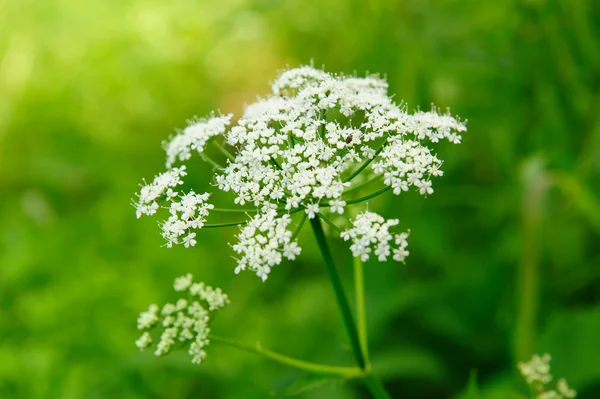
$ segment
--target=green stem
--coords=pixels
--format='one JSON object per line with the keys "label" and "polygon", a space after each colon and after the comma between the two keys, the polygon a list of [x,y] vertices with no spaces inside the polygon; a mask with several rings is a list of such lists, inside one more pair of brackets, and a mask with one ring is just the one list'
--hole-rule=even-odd
{"label": "green stem", "polygon": [[241,344],[229,339],[210,334],[209,339],[215,342],[219,342],[242,350],[263,356],[275,361],[297,369],[316,374],[340,376],[348,379],[355,378],[361,378],[364,374],[362,370],[356,367],[348,367],[332,366],[309,362],[283,355],[265,348],[258,342],[253,346]]}
{"label": "green stem", "polygon": [[321,219],[334,230],[341,233],[343,231],[338,227],[330,220],[322,214],[318,212],[317,216]]}
{"label": "green stem", "polygon": [[282,167],[281,166],[274,157],[271,157],[269,160],[277,169],[282,170]]}
{"label": "green stem", "polygon": [[216,141],[213,141],[213,143],[218,150],[230,160],[233,161],[235,160],[235,157],[226,149]]}
{"label": "green stem", "polygon": [[363,263],[360,257],[353,257],[354,279],[355,296],[357,319],[357,324],[359,340],[364,359],[368,371],[370,368],[370,364],[368,350],[367,328],[366,317],[364,283],[363,270]]}
{"label": "green stem", "polygon": [[516,274],[516,290],[518,307],[516,312],[514,344],[513,349],[514,363],[525,360],[534,352],[534,347],[539,306],[540,268],[540,233],[543,221],[543,210],[549,179],[542,160],[537,158],[532,158],[525,163],[522,172],[523,176],[522,180],[524,192],[522,208],[522,218],[523,240],[522,258]]}
{"label": "green stem", "polygon": [[215,168],[219,169],[223,169],[223,167],[211,158],[205,154],[201,154],[202,159],[207,162],[214,166]]}
{"label": "green stem", "polygon": [[[210,210],[210,212],[225,213],[260,213],[260,210],[255,208],[243,208],[239,209],[227,208],[214,208]],[[276,209],[280,214],[283,214],[289,212],[283,207],[281,207]],[[300,211],[298,210],[303,210],[303,208],[299,208],[296,210],[292,210],[288,213],[294,213]]]}
{"label": "green stem", "polygon": [[[244,221],[229,222],[221,223],[210,224],[206,224],[201,228],[211,228],[228,227],[233,226],[244,225],[248,223],[248,219]],[[284,211],[277,214],[277,216],[281,216],[285,214],[293,214],[301,211],[305,208],[299,208],[292,210],[288,211]],[[224,209],[221,211],[228,212],[226,211],[233,212],[236,210],[230,210]],[[255,210],[251,210],[255,213],[259,212]]]}
{"label": "green stem", "polygon": [[380,195],[386,192],[391,189],[391,186],[387,186],[367,196],[365,196],[357,199],[351,200],[346,201],[346,204],[350,204],[359,203],[370,199]]}
{"label": "green stem", "polygon": [[344,289],[339,275],[335,265],[319,218],[316,217],[310,220],[318,245],[326,265],[330,279],[334,289],[339,308],[340,309],[344,324],[350,339],[350,343],[358,366],[364,370],[366,365],[361,349],[356,328],[353,319]]}
{"label": "green stem", "polygon": [[257,213],[260,212],[256,209],[240,209],[220,208],[214,208],[210,210],[210,212],[227,213]]}
{"label": "green stem", "polygon": [[297,237],[301,230],[307,218],[307,214],[305,212],[302,216],[302,217],[298,226],[294,232],[291,238],[291,242],[292,241]]}
{"label": "green stem", "polygon": [[[380,195],[386,192],[391,189],[391,186],[387,186],[371,194],[355,199],[346,201],[346,204],[353,204],[362,202],[370,199]],[[326,202],[319,204],[322,206],[326,207],[331,206],[331,204],[327,202]]]}
{"label": "green stem", "polygon": [[243,225],[248,223],[248,221],[239,221],[235,222],[220,223],[210,224],[204,224],[206,225],[202,226],[202,229],[207,228],[212,228],[227,227],[234,226]]}
{"label": "green stem", "polygon": [[384,176],[380,174],[362,183],[343,192],[343,194],[347,195],[348,194],[361,189],[370,184],[378,180]]}
{"label": "green stem", "polygon": [[375,399],[391,399],[391,397],[385,389],[383,385],[379,379],[373,374],[369,373],[364,378],[365,384]]}

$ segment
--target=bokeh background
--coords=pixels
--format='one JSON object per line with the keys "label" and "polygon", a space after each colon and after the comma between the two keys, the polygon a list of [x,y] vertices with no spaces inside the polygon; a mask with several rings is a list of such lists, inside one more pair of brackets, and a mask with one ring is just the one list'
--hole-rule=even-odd
{"label": "bokeh background", "polygon": [[[142,178],[151,178],[164,167],[161,142],[189,118],[216,110],[239,113],[245,104],[266,93],[278,70],[312,62],[333,72],[378,72],[389,78],[390,92],[413,108],[429,109],[431,102],[468,120],[468,131],[461,146],[441,145],[436,149],[445,162],[445,176],[434,182],[436,193],[425,200],[416,193],[380,197],[369,205],[412,229],[407,265],[370,263],[365,267],[372,363],[395,398],[462,398],[472,371],[476,370],[482,398],[519,398],[528,391],[515,372],[515,364],[536,352],[551,352],[554,375],[566,377],[583,399],[600,398],[600,47],[600,3],[594,0],[477,2],[464,0],[374,1],[175,0],[85,1],[0,0],[0,398],[257,398],[294,396],[304,398],[367,398],[367,394],[359,383],[314,379],[257,356],[214,343],[205,364],[195,367],[184,353],[161,358],[136,351],[135,317],[151,303],[171,300],[173,278],[187,272],[228,292],[234,303],[215,320],[213,332],[249,343],[259,340],[269,348],[314,361],[351,365],[352,358],[332,292],[309,229],[299,236],[305,251],[297,262],[280,265],[264,284],[251,273],[233,276],[234,261],[227,245],[237,228],[201,232],[198,247],[164,249],[155,218],[136,219],[130,201]],[[333,241],[345,277],[350,284],[350,259],[342,241]],[[203,187],[210,171],[197,169],[198,187]]]}

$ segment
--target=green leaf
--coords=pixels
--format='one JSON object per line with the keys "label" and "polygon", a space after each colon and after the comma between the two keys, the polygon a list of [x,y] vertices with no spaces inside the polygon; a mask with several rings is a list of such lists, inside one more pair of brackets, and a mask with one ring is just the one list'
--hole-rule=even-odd
{"label": "green leaf", "polygon": [[289,396],[294,396],[316,388],[318,388],[329,382],[340,380],[336,377],[311,374],[307,374],[295,381],[293,384],[283,391],[283,394]]}
{"label": "green leaf", "polygon": [[476,371],[475,369],[471,371],[464,398],[467,399],[479,399],[481,398],[480,393],[480,391],[477,379],[477,369]]}
{"label": "green leaf", "polygon": [[455,398],[457,399],[480,399],[482,398],[477,378],[477,370],[473,369],[470,373],[469,379],[466,387],[464,391]]}
{"label": "green leaf", "polygon": [[409,378],[421,378],[436,381],[441,380],[446,372],[444,366],[436,355],[432,351],[422,348],[399,347],[397,348],[389,348],[383,353],[376,353],[372,355],[372,360],[373,368],[380,377]]}
{"label": "green leaf", "polygon": [[569,311],[557,312],[549,321],[546,328],[540,334],[538,353],[549,352],[552,356],[551,366],[553,375],[557,378],[564,377],[574,389],[579,390],[588,385],[594,384],[600,377],[600,367],[598,367],[598,355],[600,351],[600,308],[575,311]]}

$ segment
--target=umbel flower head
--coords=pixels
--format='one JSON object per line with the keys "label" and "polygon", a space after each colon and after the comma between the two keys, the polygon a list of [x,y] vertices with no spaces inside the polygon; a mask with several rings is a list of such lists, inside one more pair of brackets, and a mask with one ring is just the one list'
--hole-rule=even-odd
{"label": "umbel flower head", "polygon": [[[177,244],[192,246],[198,242],[196,231],[207,226],[209,215],[220,210],[209,203],[210,193],[197,194],[182,188],[186,171],[184,163],[196,153],[214,167],[214,186],[221,191],[233,194],[234,205],[245,206],[239,210],[250,218],[242,223],[232,250],[238,255],[236,271],[251,270],[265,281],[273,268],[285,259],[294,259],[302,251],[295,237],[305,218],[327,218],[328,214],[343,215],[348,205],[358,203],[388,191],[398,195],[411,189],[425,196],[434,193],[431,178],[442,175],[442,162],[429,145],[444,140],[458,145],[466,124],[447,114],[436,111],[408,113],[405,105],[394,103],[387,93],[387,82],[376,75],[363,77],[336,75],[308,66],[283,71],[273,83],[271,94],[247,106],[240,118],[231,127],[232,115],[214,115],[206,119],[197,119],[165,143],[167,171],[160,174],[150,183],[143,185],[134,202],[138,216],[155,214],[162,205],[171,215],[160,225],[168,247]],[[386,221],[374,212],[367,212],[348,222],[352,227],[343,234],[343,238],[352,241],[352,254],[366,260],[373,249],[378,261],[385,261],[390,256],[399,262],[407,256],[407,233],[391,235],[387,229],[398,224],[397,219]],[[214,160],[215,154],[224,157],[224,165]],[[371,194],[357,198],[356,194],[369,189]],[[303,214],[301,220],[294,221],[293,215]]]}
{"label": "umbel flower head", "polygon": [[550,366],[551,356],[547,353],[541,356],[537,355],[533,355],[531,359],[527,362],[519,362],[518,368],[532,391],[536,393],[535,399],[570,399],[576,397],[576,391],[570,388],[564,378],[560,378],[556,384],[556,389],[551,389],[547,386],[552,381],[553,377],[550,372]]}
{"label": "umbel flower head", "polygon": [[144,331],[140,338],[134,343],[143,351],[153,345],[151,330],[156,328],[162,331],[156,335],[159,337],[154,353],[157,356],[163,356],[167,354],[173,349],[185,346],[192,357],[192,363],[201,363],[206,356],[205,348],[210,342],[208,336],[210,332],[209,324],[212,314],[229,303],[229,297],[222,292],[220,288],[213,288],[202,283],[193,283],[191,273],[176,279],[174,283],[174,290],[183,293],[185,297],[180,298],[174,303],[167,303],[161,307],[155,304],[150,305],[147,311],[140,313],[137,322],[138,329]]}

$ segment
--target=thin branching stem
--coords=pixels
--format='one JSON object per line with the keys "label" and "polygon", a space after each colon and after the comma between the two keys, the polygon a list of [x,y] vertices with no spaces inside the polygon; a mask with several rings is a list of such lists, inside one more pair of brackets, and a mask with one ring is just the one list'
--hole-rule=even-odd
{"label": "thin branching stem", "polygon": [[220,208],[214,208],[210,210],[210,212],[225,213],[257,213],[260,211],[257,209],[251,209],[247,208],[247,209],[242,208],[242,209],[221,208]]}
{"label": "thin branching stem", "polygon": [[[347,199],[346,204],[353,204],[362,202],[378,196],[386,192],[391,189],[390,185],[385,187],[375,192],[365,196],[356,199],[348,200]],[[331,206],[330,202],[326,202],[319,204],[322,206]]]}
{"label": "thin branching stem", "polygon": [[298,226],[294,232],[291,238],[291,241],[293,241],[299,234],[307,218],[307,214],[305,212],[302,216],[302,217]]}
{"label": "thin branching stem", "polygon": [[[206,224],[201,227],[203,228],[213,228],[226,227],[244,225],[248,223],[248,219],[243,221],[227,222],[222,223]],[[285,214],[293,214],[304,210],[304,208],[299,208],[288,211],[284,210],[278,210],[279,212],[277,216],[281,216]],[[225,212],[229,211],[233,213],[234,210],[225,210]],[[216,208],[212,210],[219,209],[225,209],[223,208]],[[257,213],[256,209],[251,212]]]}
{"label": "thin branching stem", "polygon": [[269,162],[273,164],[278,170],[282,170],[282,168],[281,166],[274,157],[271,157],[269,160]]}
{"label": "thin branching stem", "polygon": [[363,202],[380,195],[386,192],[391,189],[391,186],[386,186],[378,191],[366,196],[358,198],[359,199],[350,200],[346,201],[347,204],[351,204]]}
{"label": "thin branching stem", "polygon": [[248,222],[246,219],[245,221],[241,221],[231,222],[222,223],[206,224],[202,226],[203,230],[205,228],[218,228],[223,227],[238,226],[247,224]]}
{"label": "thin branching stem", "polygon": [[334,366],[315,363],[305,361],[284,355],[265,348],[258,342],[254,345],[248,345],[242,344],[230,339],[217,336],[211,334],[208,338],[212,341],[217,342],[243,350],[252,353],[260,355],[285,365],[311,373],[316,374],[338,376],[349,379],[356,378],[363,378],[364,373],[359,367],[352,367]]}
{"label": "thin branching stem", "polygon": [[201,154],[201,156],[204,161],[209,163],[218,169],[223,169],[222,165],[221,165],[212,159],[212,158],[205,154]]}
{"label": "thin branching stem", "polygon": [[328,225],[336,231],[340,233],[343,232],[341,231],[343,230],[338,227],[330,220],[322,214],[321,213],[317,213],[318,217],[320,218]]}
{"label": "thin branching stem", "polygon": [[225,148],[215,140],[213,143],[217,149],[218,150],[230,160],[233,161],[235,160],[235,157]]}
{"label": "thin branching stem", "polygon": [[380,174],[379,174],[364,182],[343,192],[344,195],[357,191],[380,179],[384,176]]}

